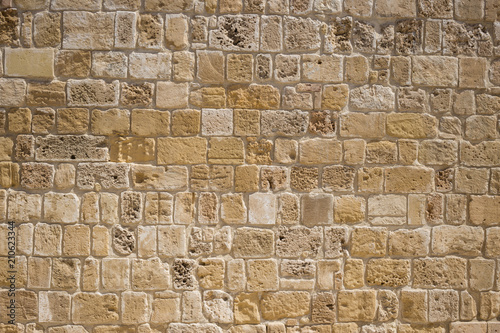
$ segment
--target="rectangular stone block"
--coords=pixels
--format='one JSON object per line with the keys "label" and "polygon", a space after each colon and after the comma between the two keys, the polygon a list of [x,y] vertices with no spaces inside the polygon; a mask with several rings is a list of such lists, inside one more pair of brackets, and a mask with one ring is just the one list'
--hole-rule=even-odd
{"label": "rectangular stone block", "polygon": [[458,85],[459,77],[458,68],[459,70],[458,59],[453,57],[433,56],[415,56],[411,58],[413,63],[412,72],[412,80],[413,84],[424,86],[447,87],[455,87]]}
{"label": "rectangular stone block", "polygon": [[65,11],[63,14],[63,48],[68,49],[101,50],[109,50],[113,47],[114,33],[115,13],[109,12],[101,12],[93,13],[85,11]]}
{"label": "rectangular stone block", "polygon": [[18,48],[14,49],[8,48],[5,51],[5,74],[8,76],[34,78],[41,78],[50,79],[54,77],[54,49],[30,49]]}

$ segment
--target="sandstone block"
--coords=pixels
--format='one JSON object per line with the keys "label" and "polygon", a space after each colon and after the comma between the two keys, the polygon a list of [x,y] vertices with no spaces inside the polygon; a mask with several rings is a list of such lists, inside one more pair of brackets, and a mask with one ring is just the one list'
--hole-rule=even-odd
{"label": "sandstone block", "polygon": [[129,74],[131,78],[144,80],[145,79],[165,79],[170,78],[171,70],[171,54],[166,52],[154,53],[133,52],[129,56]]}
{"label": "sandstone block", "polygon": [[351,224],[361,222],[365,220],[365,208],[366,206],[365,199],[361,197],[350,196],[346,195],[347,196],[336,197],[335,202],[334,217],[335,223],[346,223]]}
{"label": "sandstone block", "polygon": [[229,54],[227,57],[227,77],[228,81],[240,83],[250,83],[253,78],[253,66],[254,68],[253,56],[250,54]]}
{"label": "sandstone block", "polygon": [[471,196],[469,204],[469,211],[471,223],[474,225],[481,225],[486,226],[497,225],[499,222],[498,217],[500,206],[499,207],[500,196]]}
{"label": "sandstone block", "polygon": [[385,184],[386,192],[397,193],[428,193],[432,191],[434,187],[434,181],[433,170],[428,168],[410,167],[395,167],[386,169],[385,176]]}
{"label": "sandstone block", "polygon": [[79,259],[73,258],[54,258],[52,264],[51,289],[71,291],[75,291],[78,287],[80,278],[81,265]]}
{"label": "sandstone block", "polygon": [[206,163],[207,140],[203,138],[194,137],[192,138],[162,138],[158,139],[158,144],[157,151],[159,164],[193,164]]}
{"label": "sandstone block", "polygon": [[362,257],[380,257],[385,255],[386,251],[387,236],[388,232],[386,228],[374,228],[360,227],[356,228],[352,231],[351,242],[351,252],[353,256]]}
{"label": "sandstone block", "polygon": [[431,138],[436,136],[437,128],[437,119],[434,117],[426,114],[406,113],[392,113],[387,116],[387,133],[388,135],[400,138],[410,138],[414,139],[423,138]]}
{"label": "sandstone block", "polygon": [[156,102],[157,107],[162,108],[172,109],[177,108],[184,108],[188,106],[188,85],[185,83],[159,82],[157,83]]}
{"label": "sandstone block", "polygon": [[118,296],[111,294],[85,293],[78,293],[74,295],[72,302],[72,312],[73,321],[78,324],[91,324],[110,323],[118,321],[119,317],[118,310],[119,312]]}
{"label": "sandstone block", "polygon": [[457,291],[447,290],[430,290],[429,293],[429,322],[442,322],[458,320],[459,312],[459,299]]}
{"label": "sandstone block", "polygon": [[238,86],[230,87],[228,91],[228,106],[233,108],[250,109],[276,109],[279,107],[280,97],[279,90],[271,85],[251,84],[247,86]]}
{"label": "sandstone block", "polygon": [[487,169],[477,168],[457,168],[455,175],[455,183],[456,191],[460,193],[477,194],[483,194],[487,192],[489,175]]}
{"label": "sandstone block", "polygon": [[260,303],[263,319],[270,320],[277,320],[285,318],[301,316],[309,314],[309,305],[311,297],[309,293],[304,291],[282,291],[274,293],[267,293],[263,295]]}
{"label": "sandstone block", "polygon": [[21,79],[12,79],[0,78],[0,103],[5,106],[20,106],[24,103],[26,95],[26,82]]}
{"label": "sandstone block", "polygon": [[121,310],[122,322],[125,324],[135,324],[148,322],[151,314],[151,310],[148,299],[148,295],[143,292],[134,292],[128,291],[121,294]]}
{"label": "sandstone block", "polygon": [[457,142],[449,140],[444,141],[438,140],[425,140],[420,143],[418,150],[418,159],[422,164],[429,165],[449,165],[453,164],[457,161],[458,157],[458,146]]}
{"label": "sandstone block", "polygon": [[277,290],[279,282],[278,275],[278,266],[276,260],[272,259],[257,259],[253,260],[247,260],[247,289],[250,291],[266,291]]}
{"label": "sandstone block", "polygon": [[224,50],[232,50],[239,51],[243,50],[248,51],[257,51],[259,47],[259,17],[256,15],[220,15],[217,20],[217,28],[209,32],[209,45],[214,48]]}
{"label": "sandstone block", "polygon": [[340,141],[332,139],[307,139],[299,142],[299,161],[303,164],[307,165],[328,164],[337,163],[341,161],[342,157],[342,146]]}
{"label": "sandstone block", "polygon": [[274,253],[274,233],[270,230],[244,227],[236,229],[233,245],[233,249],[235,256],[245,258],[266,257]]}
{"label": "sandstone block", "polygon": [[59,323],[67,323],[70,318],[71,298],[69,294],[65,292],[51,291],[46,292],[40,292],[39,297],[39,305],[40,309],[38,321],[42,322]]}
{"label": "sandstone block", "polygon": [[307,226],[312,227],[318,225],[331,225],[333,222],[333,195],[329,194],[306,194],[302,196],[301,201],[302,214],[301,219],[303,224]]}
{"label": "sandstone block", "polygon": [[351,137],[374,138],[381,138],[385,136],[385,129],[386,117],[385,113],[360,113],[353,112],[340,115],[340,135],[343,137]]}
{"label": "sandstone block", "polygon": [[118,81],[114,81],[111,83],[107,83],[101,80],[84,79],[86,80],[68,80],[68,106],[96,106],[101,107],[110,106],[114,106],[118,104],[118,100],[119,88]]}
{"label": "sandstone block", "polygon": [[51,49],[27,49],[19,48],[13,49],[7,48],[5,51],[5,74],[8,76],[34,78],[42,78],[49,79],[54,77],[54,51]]}
{"label": "sandstone block", "polygon": [[391,87],[386,87],[379,85],[367,85],[352,89],[350,93],[350,99],[351,109],[359,111],[390,111],[394,110],[395,106],[395,93]]}
{"label": "sandstone block", "polygon": [[467,141],[461,141],[460,146],[460,159],[463,164],[469,166],[483,166],[481,167],[490,166],[494,166],[500,164],[500,144],[496,141],[484,141],[477,144],[473,144]]}
{"label": "sandstone block", "polygon": [[276,224],[276,198],[274,194],[254,193],[249,196],[249,224]]}
{"label": "sandstone block", "polygon": [[459,88],[473,88],[478,89],[486,87],[487,75],[487,64],[486,59],[482,58],[471,58],[468,57],[464,58],[460,58],[459,63]]}
{"label": "sandstone block", "polygon": [[243,141],[239,138],[231,137],[232,138],[219,137],[215,138],[210,138],[210,148],[208,151],[208,162],[211,164],[243,164],[245,151],[244,150],[244,145]]}
{"label": "sandstone block", "polygon": [[461,258],[449,256],[451,257],[437,258],[416,259],[414,262],[413,273],[414,274],[413,287],[431,288],[462,289],[466,288],[467,284],[467,277],[466,260]]}
{"label": "sandstone block", "polygon": [[318,187],[318,183],[319,173],[318,168],[312,167],[292,167],[290,178],[290,184],[291,188],[303,192],[308,192]]}
{"label": "sandstone block", "polygon": [[110,160],[114,162],[152,162],[155,158],[155,140],[152,138],[123,137],[114,137],[110,139]]}
{"label": "sandstone block", "polygon": [[419,322],[423,323],[427,321],[428,315],[428,300],[427,293],[425,290],[410,289],[406,290],[401,290],[401,302],[402,306],[401,313],[402,317],[407,321],[415,323],[415,322]]}
{"label": "sandstone block", "polygon": [[107,189],[126,189],[129,185],[129,179],[128,175],[130,167],[126,164],[114,163],[80,163],[78,166],[76,182],[77,186],[82,189],[91,190],[98,186]]}
{"label": "sandstone block", "polygon": [[371,321],[375,319],[376,311],[376,292],[372,290],[359,290],[355,291],[339,291],[338,296],[338,311],[339,321]]}
{"label": "sandstone block", "polygon": [[343,77],[343,58],[335,55],[304,55],[302,58],[302,75],[307,81],[333,83],[341,82]]}
{"label": "sandstone block", "polygon": [[202,135],[207,136],[227,136],[233,134],[233,110],[229,109],[202,109],[202,118],[201,123]]}
{"label": "sandstone block", "polygon": [[406,230],[398,230],[391,232],[390,231],[388,244],[389,248],[389,254],[394,256],[415,257],[427,256],[430,240],[430,231],[426,229],[420,228],[422,229]]}
{"label": "sandstone block", "polygon": [[201,83],[223,83],[225,76],[225,65],[224,56],[222,52],[216,51],[197,51],[197,76]]}
{"label": "sandstone block", "polygon": [[90,255],[90,228],[86,225],[71,225],[65,227],[63,238],[63,255],[70,256],[86,256]]}
{"label": "sandstone block", "polygon": [[470,267],[470,272],[469,283],[472,290],[479,291],[487,291],[492,289],[494,284],[495,266],[494,260],[480,259],[472,259],[469,261]]}
{"label": "sandstone block", "polygon": [[65,49],[74,49],[107,50],[111,49],[113,45],[114,23],[114,13],[94,13],[83,11],[68,11],[63,13],[63,40],[62,44]]}
{"label": "sandstone block", "polygon": [[322,227],[312,227],[312,228],[301,226],[295,226],[293,227],[280,227],[277,234],[276,247],[276,255],[283,258],[298,258],[317,257],[320,252],[321,244],[323,241]]}
{"label": "sandstone block", "polygon": [[[40,219],[41,215],[42,200],[42,196],[37,194],[29,194],[25,192],[17,191],[13,191],[9,193],[8,200],[8,206],[7,215],[8,219],[17,222],[28,222]],[[11,188],[11,185],[6,186]],[[14,184],[17,185],[17,182]]]}
{"label": "sandstone block", "polygon": [[49,222],[62,223],[74,223],[78,222],[79,216],[79,207],[80,201],[78,197],[73,193],[57,193],[51,192],[44,195],[44,214],[45,220]]}
{"label": "sandstone block", "polygon": [[366,270],[367,282],[370,285],[389,287],[401,287],[409,284],[410,280],[410,260],[386,259],[372,259],[368,261]]}
{"label": "sandstone block", "polygon": [[413,84],[424,86],[449,87],[457,87],[459,78],[458,69],[458,59],[453,57],[431,56],[416,56],[412,58],[413,62],[412,73],[412,80]]}
{"label": "sandstone block", "polygon": [[399,0],[395,1],[383,0],[376,0],[375,5],[375,12],[378,16],[383,17],[390,17],[395,16],[412,18],[416,16],[416,6],[415,1],[407,0]]}

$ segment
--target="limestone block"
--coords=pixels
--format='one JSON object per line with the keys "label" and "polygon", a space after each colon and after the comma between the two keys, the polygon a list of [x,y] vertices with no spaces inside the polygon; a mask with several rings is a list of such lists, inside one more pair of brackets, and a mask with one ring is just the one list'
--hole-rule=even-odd
{"label": "limestone block", "polygon": [[44,195],[44,214],[45,220],[49,222],[62,223],[74,223],[78,222],[79,216],[79,208],[80,200],[75,194],[71,193],[64,194],[51,192]]}
{"label": "limestone block", "polygon": [[268,257],[274,253],[274,233],[270,230],[244,227],[236,229],[233,244],[233,249],[235,257],[252,258]]}
{"label": "limestone block", "polygon": [[176,110],[172,112],[172,134],[175,136],[185,136],[194,135],[198,134],[200,130],[201,112],[198,110],[191,110]]}
{"label": "limestone block", "polygon": [[387,287],[399,287],[408,285],[410,281],[410,260],[388,259],[372,259],[368,261],[366,271],[367,281],[368,285],[382,286]]}
{"label": "limestone block", "polygon": [[157,153],[158,151],[158,164],[193,164],[206,163],[207,140],[203,138],[160,138],[158,141]]}
{"label": "limestone block", "polygon": [[339,291],[338,296],[338,311],[339,321],[371,321],[375,319],[376,311],[376,292],[372,290],[359,290],[355,291]]}
{"label": "limestone block", "polygon": [[250,51],[257,51],[259,47],[259,17],[256,15],[222,15],[217,18],[217,29],[209,32],[209,45],[214,48],[224,50],[232,50],[239,51],[243,50]]}
{"label": "limestone block", "polygon": [[91,129],[93,134],[102,135],[125,135],[129,133],[130,125],[130,114],[128,110],[118,109],[111,109],[105,111],[97,110],[93,110],[91,117]]}
{"label": "limestone block", "polygon": [[353,256],[360,257],[380,257],[385,255],[386,251],[387,236],[388,232],[387,229],[378,227],[376,228],[359,227],[352,230],[351,243],[351,252]]}
{"label": "limestone block", "polygon": [[343,137],[351,137],[374,138],[381,138],[385,136],[385,127],[386,117],[385,113],[376,112],[364,113],[351,112],[349,113],[340,115],[340,135]]}
{"label": "limestone block", "polygon": [[65,292],[55,291],[49,291],[45,292],[40,292],[39,297],[39,308],[40,310],[38,318],[40,322],[61,323],[67,323],[70,318],[71,298],[69,294]]}
{"label": "limestone block", "polygon": [[5,72],[6,76],[33,78],[41,78],[50,79],[54,77],[54,51],[51,49],[28,49],[18,48],[14,49],[8,48],[5,51]]}
{"label": "limestone block", "polygon": [[57,132],[60,134],[84,134],[88,131],[89,125],[89,113],[88,109],[84,108],[62,108],[57,110]]}
{"label": "limestone block", "polygon": [[208,151],[208,163],[213,164],[243,164],[245,151],[244,150],[244,143],[240,138],[230,137],[227,138],[223,137],[210,138],[210,148]]}
{"label": "limestone block", "polygon": [[249,196],[249,223],[257,225],[270,224],[276,224],[276,196],[273,194],[258,193],[254,193]]}
{"label": "limestone block", "polygon": [[399,193],[430,193],[434,187],[433,176],[433,170],[428,168],[410,167],[395,167],[386,169],[385,176],[385,184],[386,192]]}
{"label": "limestone block", "polygon": [[71,225],[65,227],[63,237],[63,247],[62,251],[63,255],[70,256],[86,256],[90,255],[90,228],[86,225]]}
{"label": "limestone block", "polygon": [[312,228],[301,226],[295,226],[293,227],[280,227],[277,234],[276,251],[277,256],[284,258],[305,258],[310,257],[315,258],[320,252],[320,248],[323,241],[322,227],[312,227]]}
{"label": "limestone block", "polygon": [[185,190],[187,187],[187,168],[179,166],[163,167],[157,167],[146,165],[134,164],[132,167],[132,180],[135,188],[141,190],[147,189],[154,190],[164,190],[168,191],[175,190]]}
{"label": "limestone block", "polygon": [[365,85],[351,90],[349,98],[350,98],[351,109],[359,111],[392,111],[395,107],[395,94],[392,88],[379,85]]}
{"label": "limestone block", "polygon": [[233,108],[250,109],[277,109],[279,106],[280,96],[279,91],[276,87],[269,85],[250,84],[250,85],[241,86],[237,85],[228,89],[228,106]]}
{"label": "limestone block", "polygon": [[276,260],[272,259],[256,259],[252,260],[247,260],[247,290],[252,291],[267,291],[278,290],[279,281],[278,278],[278,265]]}
{"label": "limestone block", "polygon": [[118,81],[114,81],[110,83],[100,80],[85,79],[83,80],[68,80],[68,106],[96,106],[100,107],[111,106],[116,106],[118,103],[119,88]]}
{"label": "limestone block", "polygon": [[487,226],[498,225],[499,204],[500,196],[486,196],[471,196],[469,207],[470,220],[473,225],[480,225]]}
{"label": "limestone block", "polygon": [[59,77],[66,78],[84,78],[88,76],[90,72],[91,64],[91,53],[87,51],[73,50],[59,50],[55,56],[55,75]]}
{"label": "limestone block", "polygon": [[151,138],[123,137],[114,137],[109,140],[111,145],[110,150],[110,160],[114,162],[152,162],[155,158],[155,140]]}
{"label": "limestone block", "polygon": [[53,186],[54,174],[54,169],[52,165],[44,163],[23,163],[21,166],[21,171],[20,175],[21,181],[21,186],[28,189],[49,189]]}
{"label": "limestone block", "polygon": [[458,69],[458,58],[435,56],[416,56],[412,58],[413,62],[412,73],[412,82],[417,85],[443,87],[457,87],[459,78]]}
{"label": "limestone block", "polygon": [[81,264],[79,259],[73,258],[54,258],[52,264],[51,289],[56,290],[75,291],[78,287],[80,278]]}
{"label": "limestone block", "polygon": [[329,194],[306,194],[302,196],[301,201],[302,214],[301,219],[303,224],[310,227],[318,225],[329,225],[333,223],[333,195]]}
{"label": "limestone block", "polygon": [[390,231],[388,244],[389,248],[389,254],[394,256],[415,257],[427,256],[430,240],[430,231],[423,228],[418,229],[408,230],[398,230],[391,232]]}
{"label": "limestone block", "polygon": [[324,164],[328,164],[337,163],[341,161],[342,157],[342,151],[341,142],[337,140],[331,139],[307,139],[299,142],[299,160],[302,164],[309,165]]}
{"label": "limestone block", "polygon": [[414,273],[413,287],[432,288],[443,288],[464,289],[467,285],[467,277],[466,260],[458,257],[448,256],[450,257],[438,258],[416,259],[414,262],[413,275]]}
{"label": "limestone block", "polygon": [[118,296],[111,294],[87,293],[80,292],[74,295],[72,302],[72,317],[74,322],[78,324],[100,324],[117,322],[119,318],[119,300]]}
{"label": "limestone block", "polygon": [[402,307],[401,312],[402,317],[407,321],[415,323],[416,322],[422,323],[427,322],[428,314],[428,299],[426,290],[411,289],[401,290],[401,303]]}
{"label": "limestone block", "polygon": [[201,123],[202,135],[207,136],[227,136],[233,134],[233,110],[229,109],[203,109],[201,114],[202,118]]}
{"label": "limestone block", "polygon": [[264,294],[261,300],[261,308],[263,319],[270,320],[277,320],[285,318],[301,316],[309,314],[309,305],[311,297],[309,293],[304,291],[279,291],[281,292],[269,293]]}
{"label": "limestone block", "polygon": [[63,13],[63,48],[69,49],[108,50],[112,48],[114,39],[114,24],[115,14],[110,12],[106,13],[94,13],[83,11],[67,11]]}
{"label": "limestone block", "polygon": [[254,65],[253,56],[250,54],[229,54],[227,57],[227,80],[232,82],[247,83],[252,82],[253,76],[253,71]]}
{"label": "limestone block", "polygon": [[134,259],[132,262],[132,268],[131,283],[132,289],[139,291],[146,290],[165,290],[171,286],[170,276],[170,272],[168,263],[163,263],[157,256],[149,259]]}
{"label": "limestone block", "polygon": [[145,79],[166,79],[170,77],[171,71],[171,54],[166,52],[152,53],[134,52],[129,55],[129,74],[131,78],[144,80]]}

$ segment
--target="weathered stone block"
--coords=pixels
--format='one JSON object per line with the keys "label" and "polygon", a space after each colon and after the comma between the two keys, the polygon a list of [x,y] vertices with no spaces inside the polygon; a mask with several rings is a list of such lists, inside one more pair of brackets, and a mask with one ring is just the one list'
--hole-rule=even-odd
{"label": "weathered stone block", "polygon": [[367,282],[370,285],[389,287],[401,287],[409,284],[410,280],[410,260],[386,259],[372,259],[368,261],[366,270]]}
{"label": "weathered stone block", "polygon": [[414,274],[413,287],[430,288],[442,288],[465,289],[467,285],[467,263],[465,259],[449,256],[451,257],[437,258],[416,259],[414,262],[413,273]]}
{"label": "weathered stone block", "polygon": [[376,292],[372,290],[359,290],[355,291],[339,291],[338,296],[338,317],[339,321],[372,321],[375,319],[376,311]]}
{"label": "weathered stone block", "polygon": [[13,49],[7,48],[5,51],[5,74],[8,76],[32,78],[42,78],[49,79],[54,77],[54,51],[51,49],[29,49],[19,48]]}
{"label": "weathered stone block", "polygon": [[267,293],[263,295],[260,304],[263,318],[267,320],[278,320],[284,318],[301,316],[309,314],[309,305],[311,297],[309,293],[304,291],[282,291],[274,293]]}
{"label": "weathered stone block", "polygon": [[430,56],[416,56],[412,58],[413,62],[412,73],[412,82],[417,85],[443,87],[457,87],[459,77],[458,70],[458,59],[452,57]]}
{"label": "weathered stone block", "polygon": [[73,321],[78,324],[96,324],[113,323],[118,321],[119,317],[118,310],[119,312],[119,301],[118,296],[111,294],[85,293],[78,293],[74,295],[72,302],[72,312]]}
{"label": "weathered stone block", "polygon": [[112,48],[114,39],[114,13],[109,12],[107,13],[94,13],[83,11],[67,11],[63,13],[63,47],[66,49],[79,49],[102,50],[108,50]]}
{"label": "weathered stone block", "polygon": [[320,252],[321,242],[322,244],[323,238],[322,227],[314,227],[310,228],[302,226],[297,226],[295,227],[280,227],[277,234],[276,247],[276,253],[279,257],[286,258],[296,258],[317,257]]}

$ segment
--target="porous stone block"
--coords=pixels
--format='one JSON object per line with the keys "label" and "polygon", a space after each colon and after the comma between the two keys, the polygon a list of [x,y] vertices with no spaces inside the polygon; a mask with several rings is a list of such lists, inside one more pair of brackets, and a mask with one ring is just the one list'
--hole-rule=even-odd
{"label": "porous stone block", "polygon": [[5,51],[5,72],[6,76],[33,78],[40,78],[49,79],[54,77],[54,51],[51,49],[28,49],[18,48],[14,49],[8,48]]}
{"label": "porous stone block", "polygon": [[63,39],[62,44],[65,49],[101,50],[108,50],[112,48],[114,39],[113,37],[114,31],[114,13],[108,12],[107,13],[99,12],[94,13],[85,11],[67,11],[63,13],[63,19],[62,23],[63,29]]}

